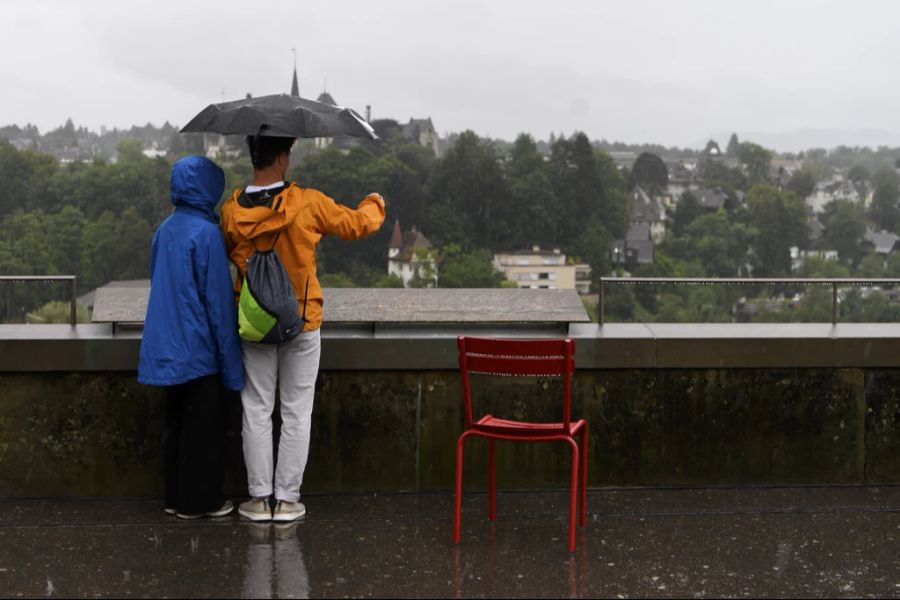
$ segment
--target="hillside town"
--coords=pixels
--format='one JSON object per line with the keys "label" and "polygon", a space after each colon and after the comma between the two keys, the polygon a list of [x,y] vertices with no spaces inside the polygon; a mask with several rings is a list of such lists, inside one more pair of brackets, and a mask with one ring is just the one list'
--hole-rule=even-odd
{"label": "hillside town", "polygon": [[[584,134],[550,134],[548,141],[521,138],[515,142],[477,138],[472,132],[439,134],[431,117],[377,118],[369,104],[363,112],[381,139],[377,142],[345,138],[300,139],[290,157],[301,180],[329,162],[382,161],[414,148],[422,156],[409,166],[437,170],[419,173],[418,193],[407,186],[387,231],[366,259],[352,258],[343,265],[326,260],[322,283],[334,286],[471,287],[488,286],[577,290],[590,308],[599,277],[613,275],[699,275],[711,277],[832,276],[894,277],[900,273],[900,260],[895,253],[900,236],[900,149],[839,148],[780,154],[732,135],[725,145],[711,139],[702,150],[629,145],[601,140],[588,142]],[[96,169],[157,169],[185,153],[203,154],[237,173],[249,163],[243,137],[212,134],[182,134],[170,123],[94,132],[68,122],[42,134],[34,125],[0,127],[5,157],[48,157],[59,174]],[[487,169],[502,180],[496,193],[506,198],[462,199],[459,207],[492,205],[497,212],[545,211],[547,227],[520,226],[514,235],[493,233],[490,240],[471,236],[478,230],[494,230],[497,223],[475,225],[470,234],[456,235],[441,211],[441,191],[428,178],[440,173],[440,165],[454,161],[466,144],[473,144],[493,165],[462,164],[460,168]],[[564,179],[556,183],[550,197],[538,198],[526,192],[509,196],[517,170],[530,177],[584,151],[580,160],[601,161],[588,170],[607,169],[595,184],[601,196],[565,198]],[[705,313],[714,320],[786,319],[805,318],[801,308],[808,291],[789,288],[750,298],[727,293],[714,300],[718,307]],[[693,301],[683,294],[680,300],[664,291],[651,295],[622,288],[633,308],[612,304],[612,318],[686,318]],[[884,319],[900,310],[894,291],[875,286],[841,290],[839,299],[859,312],[865,303],[875,303]],[[15,238],[24,232],[14,198],[0,203],[2,223],[11,232],[0,245],[0,257],[15,255]],[[141,270],[110,268],[105,275],[83,275],[84,293]],[[338,107],[334,92],[323,89],[316,101]],[[84,270],[84,258],[76,263],[62,261],[54,270]],[[576,211],[581,224],[566,225],[564,211]],[[147,232],[162,213],[144,212]],[[619,204],[613,215],[595,212],[605,203]],[[299,95],[295,71],[289,93]],[[490,195],[491,182],[473,193]],[[62,196],[54,206],[58,210],[69,202]],[[538,163],[517,165],[522,156]],[[84,240],[81,251],[95,245]]]}

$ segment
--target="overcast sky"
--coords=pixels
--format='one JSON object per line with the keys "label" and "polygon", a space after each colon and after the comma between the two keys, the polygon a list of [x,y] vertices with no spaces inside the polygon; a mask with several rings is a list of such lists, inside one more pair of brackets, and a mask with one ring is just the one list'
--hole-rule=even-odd
{"label": "overcast sky", "polygon": [[292,47],[297,48],[301,95],[315,98],[326,87],[338,102],[362,112],[369,103],[375,118],[431,117],[440,133],[471,129],[483,136],[511,139],[523,131],[545,140],[551,132],[585,131],[590,138],[689,146],[732,131],[751,135],[811,129],[843,130],[850,139],[861,132],[891,145],[900,129],[900,2],[889,0],[747,0],[539,0],[374,0],[362,1],[247,0],[0,0],[0,124],[33,122],[45,132],[70,118],[91,128],[165,122],[182,125],[207,104],[254,94],[288,92],[292,73]]}

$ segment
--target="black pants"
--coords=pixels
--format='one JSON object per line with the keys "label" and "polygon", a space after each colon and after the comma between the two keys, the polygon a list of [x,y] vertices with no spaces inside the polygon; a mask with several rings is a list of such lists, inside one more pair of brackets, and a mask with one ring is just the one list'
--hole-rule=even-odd
{"label": "black pants", "polygon": [[166,412],[163,444],[165,468],[165,508],[173,508],[183,514],[196,514],[218,510],[224,502],[222,488],[224,467],[223,448],[224,443],[223,396],[219,375],[215,374],[166,388]]}

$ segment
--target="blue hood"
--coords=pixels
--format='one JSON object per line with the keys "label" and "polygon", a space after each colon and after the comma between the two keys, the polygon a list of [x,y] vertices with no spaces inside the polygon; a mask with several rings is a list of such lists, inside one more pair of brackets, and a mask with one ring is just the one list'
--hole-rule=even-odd
{"label": "blue hood", "polygon": [[177,206],[184,205],[192,207],[212,216],[214,208],[221,198],[224,190],[224,174],[221,168],[205,157],[193,155],[181,158],[173,166],[170,185],[172,202]]}

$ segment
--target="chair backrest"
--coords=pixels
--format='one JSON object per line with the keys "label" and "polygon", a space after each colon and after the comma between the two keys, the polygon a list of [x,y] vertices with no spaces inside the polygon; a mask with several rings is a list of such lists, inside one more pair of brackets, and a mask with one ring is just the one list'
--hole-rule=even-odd
{"label": "chair backrest", "polygon": [[459,362],[463,385],[467,426],[472,426],[473,420],[470,374],[513,376],[561,377],[563,381],[563,429],[567,431],[570,423],[571,393],[571,378],[575,368],[574,356],[575,342],[570,339],[542,339],[538,340],[481,338],[461,336],[458,339]]}

